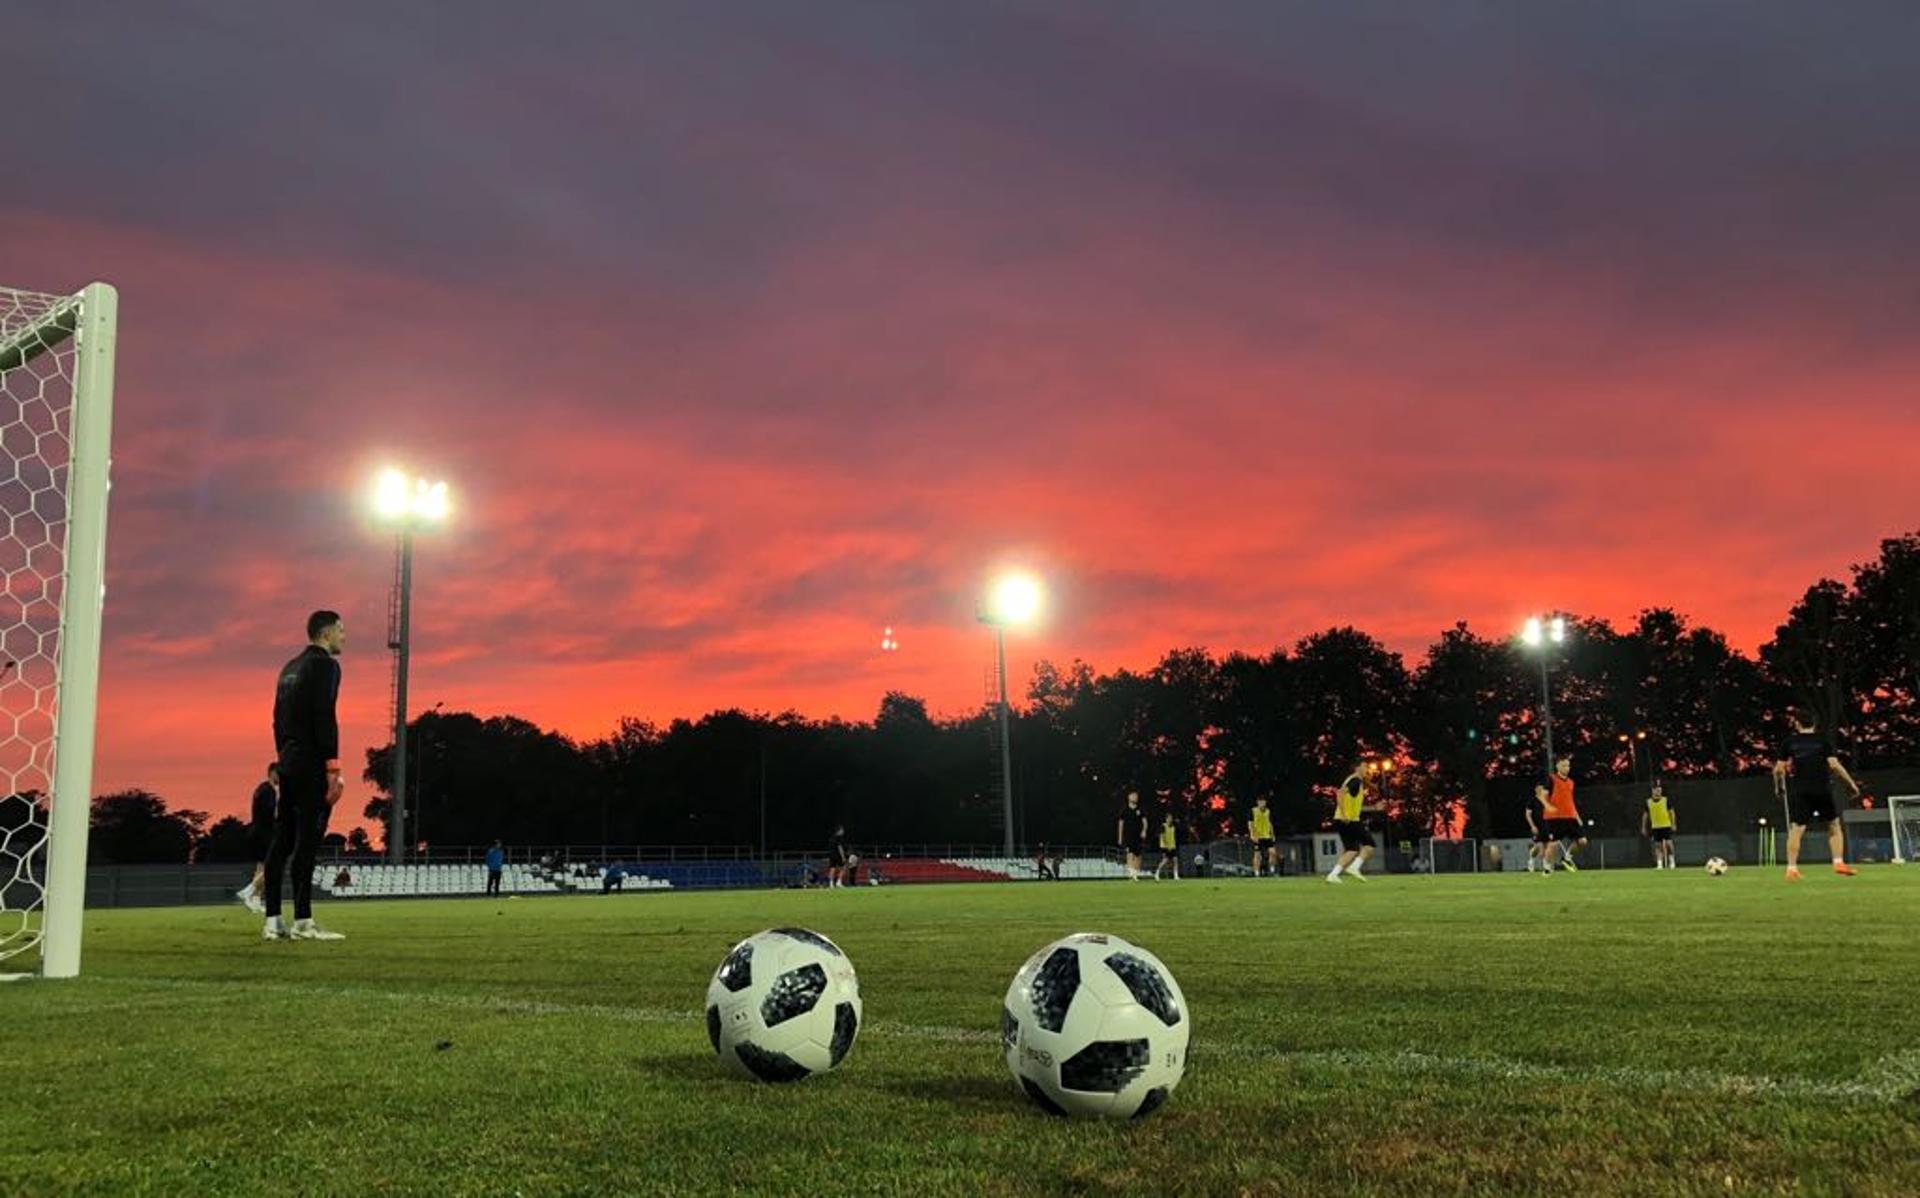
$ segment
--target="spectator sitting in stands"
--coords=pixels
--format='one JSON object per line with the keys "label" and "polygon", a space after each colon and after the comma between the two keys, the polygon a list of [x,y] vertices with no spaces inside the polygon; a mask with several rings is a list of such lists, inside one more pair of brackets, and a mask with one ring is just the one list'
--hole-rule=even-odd
{"label": "spectator sitting in stands", "polygon": [[626,875],[624,868],[620,863],[616,862],[609,866],[602,877],[602,893],[623,889],[623,882]]}
{"label": "spectator sitting in stands", "polygon": [[343,866],[338,872],[333,882],[333,888],[337,890],[350,888],[352,883],[348,869]]}

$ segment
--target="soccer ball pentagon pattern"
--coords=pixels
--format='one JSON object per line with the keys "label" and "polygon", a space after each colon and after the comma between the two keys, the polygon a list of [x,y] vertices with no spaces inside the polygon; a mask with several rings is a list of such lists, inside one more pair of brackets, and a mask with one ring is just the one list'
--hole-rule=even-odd
{"label": "soccer ball pentagon pattern", "polygon": [[1156,956],[1116,936],[1080,932],[1043,947],[1020,968],[1007,991],[1002,1013],[1002,1042],[1008,1066],[1030,1100],[1053,1115],[1130,1118],[1150,1113],[1164,1102],[1183,1075],[1191,1029],[1191,1017],[1177,982]]}
{"label": "soccer ball pentagon pattern", "polygon": [[1719,857],[1712,857],[1705,864],[1706,872],[1714,876],[1719,876],[1725,874],[1729,867],[1727,862]]}
{"label": "soccer ball pentagon pattern", "polygon": [[770,1082],[793,1082],[837,1067],[852,1048],[863,1012],[855,969],[841,949],[825,936],[799,927],[765,930],[737,944],[726,956],[708,986],[705,1019],[710,1040],[723,1065],[744,1076]]}

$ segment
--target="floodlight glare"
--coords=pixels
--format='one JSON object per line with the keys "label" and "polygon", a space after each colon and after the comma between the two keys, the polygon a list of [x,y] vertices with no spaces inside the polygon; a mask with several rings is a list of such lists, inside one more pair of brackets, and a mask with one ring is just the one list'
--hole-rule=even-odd
{"label": "floodlight glare", "polygon": [[1030,624],[1038,617],[1044,601],[1044,591],[1038,579],[1029,574],[1017,573],[1004,576],[995,583],[990,592],[986,615],[990,622],[999,625],[1016,627]]}
{"label": "floodlight glare", "polygon": [[1549,627],[1551,640],[1555,643],[1561,643],[1565,640],[1566,624],[1564,617],[1554,616]]}
{"label": "floodlight glare", "polygon": [[443,482],[428,484],[423,481],[417,485],[413,503],[414,514],[423,519],[433,521],[445,520],[450,511],[450,502],[447,484]]}
{"label": "floodlight glare", "polygon": [[389,469],[382,472],[376,481],[374,496],[375,511],[385,520],[396,523],[437,523],[445,520],[450,512],[450,497],[447,483],[415,479],[398,469]]}
{"label": "floodlight glare", "polygon": [[1522,639],[1527,645],[1536,647],[1542,644],[1544,637],[1543,621],[1537,616],[1528,618],[1522,630]]}
{"label": "floodlight glare", "polygon": [[376,510],[383,518],[398,519],[406,514],[409,504],[409,481],[403,473],[393,468],[382,472],[376,483],[374,501]]}

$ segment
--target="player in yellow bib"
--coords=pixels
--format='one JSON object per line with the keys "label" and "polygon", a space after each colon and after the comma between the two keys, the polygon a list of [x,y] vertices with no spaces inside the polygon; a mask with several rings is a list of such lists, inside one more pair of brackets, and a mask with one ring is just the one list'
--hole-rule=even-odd
{"label": "player in yellow bib", "polygon": [[1656,869],[1674,869],[1673,835],[1676,827],[1672,808],[1661,783],[1655,781],[1642,818],[1643,835],[1648,836],[1651,842]]}
{"label": "player in yellow bib", "polygon": [[1256,799],[1249,826],[1249,833],[1254,845],[1253,859],[1255,876],[1278,874],[1278,858],[1270,808],[1266,797],[1262,796]]}
{"label": "player in yellow bib", "polygon": [[1163,817],[1163,823],[1159,833],[1159,845],[1161,856],[1154,875],[1157,881],[1164,872],[1169,871],[1174,880],[1179,880],[1178,841],[1175,818],[1172,812],[1168,810]]}
{"label": "player in yellow bib", "polygon": [[1374,852],[1374,841],[1363,820],[1368,794],[1361,768],[1357,767],[1342,782],[1335,793],[1334,830],[1339,834],[1343,852],[1326,878],[1329,883],[1339,883],[1346,876],[1365,881],[1362,867]]}

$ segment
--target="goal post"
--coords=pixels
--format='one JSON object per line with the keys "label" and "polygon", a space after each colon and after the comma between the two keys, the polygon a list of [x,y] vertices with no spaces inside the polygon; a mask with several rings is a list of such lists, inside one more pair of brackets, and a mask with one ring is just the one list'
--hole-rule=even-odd
{"label": "goal post", "polygon": [[1901,864],[1913,861],[1920,852],[1920,795],[1890,796],[1887,803],[1891,839],[1892,863]]}
{"label": "goal post", "polygon": [[97,704],[118,294],[111,285],[95,282],[74,295],[54,296],[0,287],[0,517],[0,774],[0,805],[8,809],[0,826],[0,972],[28,965],[37,947],[43,977],[72,977],[79,972]]}
{"label": "goal post", "polygon": [[1424,862],[1424,872],[1434,875],[1445,873],[1480,873],[1480,852],[1478,838],[1453,838],[1425,837],[1420,840],[1416,862]]}

